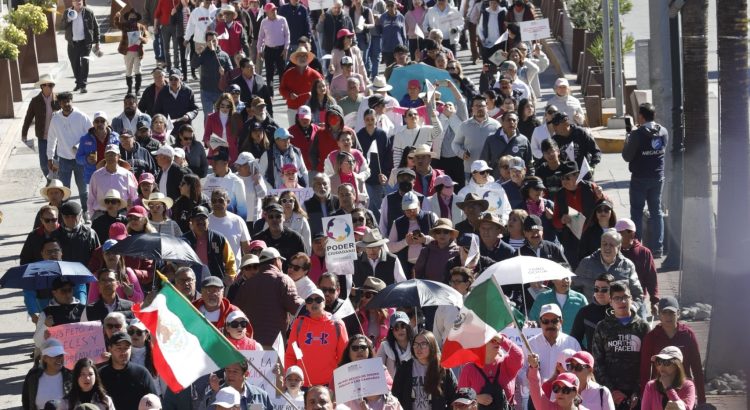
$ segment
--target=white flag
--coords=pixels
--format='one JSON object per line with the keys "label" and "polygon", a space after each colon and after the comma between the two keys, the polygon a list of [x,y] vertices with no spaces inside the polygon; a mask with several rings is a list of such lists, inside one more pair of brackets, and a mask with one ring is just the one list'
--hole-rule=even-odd
{"label": "white flag", "polygon": [[435,91],[435,87],[429,80],[425,79],[426,99],[429,103],[431,101],[434,95]]}
{"label": "white flag", "polygon": [[586,158],[584,157],[580,170],[580,172],[577,178],[576,183],[577,184],[581,182],[584,178],[591,170],[590,166]]}
{"label": "white flag", "polygon": [[477,234],[472,234],[472,240],[468,254],[464,266],[468,266],[474,259],[478,257],[480,252],[479,249],[479,242]]}
{"label": "white flag", "polygon": [[282,368],[285,368],[284,363],[284,356],[285,352],[282,334],[279,331],[279,333],[272,346],[272,347],[276,352],[280,362]]}
{"label": "white flag", "polygon": [[224,139],[213,133],[212,134],[209,141],[209,145],[211,149],[215,150],[220,147],[222,147],[229,148],[228,141]]}
{"label": "white flag", "polygon": [[503,42],[508,40],[508,30],[507,30],[495,41],[494,45],[497,45]]}
{"label": "white flag", "polygon": [[226,30],[218,36],[215,38],[218,40],[228,40],[229,38],[229,34],[227,30]]}
{"label": "white flag", "polygon": [[424,39],[425,37],[424,33],[421,28],[419,24],[416,24],[414,30],[414,34],[419,38]]}
{"label": "white flag", "polygon": [[347,297],[342,305],[337,311],[333,313],[333,317],[337,319],[341,320],[355,313],[355,310],[350,300]]}
{"label": "white flag", "polygon": [[303,353],[299,347],[297,343],[298,342],[293,342],[292,345],[293,350],[296,358],[297,360],[301,360],[303,357]]}
{"label": "white flag", "polygon": [[576,160],[575,155],[575,150],[574,143],[571,142],[566,148],[565,151],[567,158],[568,161],[574,161]]}
{"label": "white flag", "polygon": [[172,120],[169,114],[168,113],[166,124],[166,134],[170,134],[171,132],[174,128],[174,122],[176,122],[176,120]]}

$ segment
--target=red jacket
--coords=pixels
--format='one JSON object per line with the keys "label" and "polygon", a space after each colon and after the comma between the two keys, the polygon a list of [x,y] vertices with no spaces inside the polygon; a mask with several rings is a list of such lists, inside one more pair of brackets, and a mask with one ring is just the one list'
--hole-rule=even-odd
{"label": "red jacket", "polygon": [[311,132],[309,137],[305,134],[299,124],[295,124],[288,129],[293,138],[293,143],[295,147],[299,148],[307,169],[312,169],[311,162],[309,157],[310,149],[315,139],[320,128],[317,124],[311,123],[310,127],[312,128]]}
{"label": "red jacket", "polygon": [[[286,101],[288,109],[296,110],[301,106],[306,104],[310,97],[312,86],[315,80],[322,79],[322,75],[308,66],[301,74],[296,66],[291,68],[282,74],[279,91]],[[297,94],[297,99],[291,99],[290,97],[291,92]]]}
{"label": "red jacket", "polygon": [[[263,350],[263,347],[256,341],[250,337],[246,337],[242,339],[235,339],[228,337],[227,338],[234,346],[237,350],[241,351],[250,350],[250,351],[257,350]],[[248,331],[248,335],[250,335],[252,331]],[[248,325],[249,328],[252,328],[252,325]]]}
{"label": "red jacket", "polygon": [[231,27],[227,30],[226,23],[223,21],[218,21],[216,24],[216,32],[219,37],[226,31],[229,31],[229,38],[225,39],[219,40],[219,44],[222,50],[230,56],[234,56],[238,53],[242,51],[242,42],[241,40],[244,28],[240,22],[236,21],[233,22]]}
{"label": "red jacket", "polygon": [[166,26],[170,24],[171,10],[181,3],[179,0],[159,0],[155,11],[154,12],[154,19],[158,20],[158,24]]}
{"label": "red jacket", "polygon": [[414,190],[422,194],[426,197],[431,196],[435,194],[435,185],[434,183],[437,177],[446,174],[442,170],[431,168],[431,176],[429,181],[428,192],[424,192],[422,185],[422,177],[418,173],[415,181]]}
{"label": "red jacket", "polygon": [[[231,117],[227,119],[226,129],[222,126],[219,112],[215,112],[208,115],[206,122],[204,134],[203,138],[204,146],[209,146],[209,141],[212,134],[215,134],[220,137],[223,137],[224,130],[226,133],[226,137],[229,147],[229,162],[231,166],[236,160],[239,153],[238,137],[233,133],[231,125]],[[215,154],[215,150],[209,148],[207,155],[209,157]]]}
{"label": "red jacket", "polygon": [[[314,318],[307,316],[299,316],[291,326],[284,361],[286,368],[295,365],[301,367],[307,376],[304,381],[304,386],[319,385],[329,385],[333,378],[333,372],[338,366],[340,360],[345,351],[348,340],[346,328],[341,320],[333,318],[329,312],[324,312],[320,318]],[[297,359],[293,346],[295,342],[303,354],[301,360]]]}
{"label": "red jacket", "polygon": [[652,379],[651,375],[656,373],[656,369],[651,360],[651,356],[658,354],[665,346],[675,346],[679,348],[683,355],[683,365],[686,375],[694,380],[699,404],[706,403],[705,388],[705,382],[698,342],[694,332],[689,326],[681,322],[678,322],[677,331],[674,337],[670,339],[665,332],[661,325],[657,325],[654,329],[647,333],[643,339],[641,350],[640,371],[640,376],[641,390],[643,391],[647,383]]}
{"label": "red jacket", "polygon": [[658,302],[658,288],[657,273],[654,260],[651,251],[641,243],[638,239],[634,239],[632,247],[626,250],[622,248],[622,254],[634,263],[638,277],[644,291],[648,292],[651,302],[654,303]]}
{"label": "red jacket", "polygon": [[[223,298],[221,302],[219,319],[215,322],[211,322],[215,327],[221,331],[223,330],[227,316],[233,311],[238,310],[238,308],[230,303],[230,302],[227,298]],[[204,304],[204,300],[201,298],[193,302],[194,307],[200,311]],[[247,332],[248,335],[253,335],[253,330],[252,326],[248,321]]]}

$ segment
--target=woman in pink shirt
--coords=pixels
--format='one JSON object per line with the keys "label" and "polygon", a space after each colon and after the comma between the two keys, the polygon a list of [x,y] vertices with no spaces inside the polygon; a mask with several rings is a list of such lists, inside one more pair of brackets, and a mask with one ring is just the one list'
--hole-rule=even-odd
{"label": "woman in pink shirt", "polygon": [[484,366],[481,368],[472,363],[465,366],[461,372],[458,384],[458,388],[471,387],[477,392],[477,401],[481,406],[491,406],[498,387],[503,389],[507,402],[511,405],[515,403],[514,395],[515,389],[515,379],[523,365],[523,353],[520,348],[502,334],[498,334],[486,344]]}
{"label": "woman in pink shirt", "polygon": [[657,373],[653,380],[648,382],[644,390],[641,404],[641,408],[650,410],[665,409],[664,402],[682,402],[685,409],[693,409],[696,400],[695,385],[691,380],[687,379],[685,371],[682,364],[683,358],[682,352],[678,347],[672,346],[667,346],[661,350],[659,354],[652,356],[651,361],[656,363]]}
{"label": "woman in pink shirt", "polygon": [[539,410],[572,410],[576,409],[581,410],[587,409],[581,405],[581,400],[578,394],[580,383],[579,379],[574,374],[567,372],[562,373],[558,375],[553,383],[552,390],[555,395],[555,400],[548,399],[543,395],[539,373],[539,355],[531,353],[528,357],[528,362],[529,368],[527,376],[529,381],[530,394],[535,408]]}

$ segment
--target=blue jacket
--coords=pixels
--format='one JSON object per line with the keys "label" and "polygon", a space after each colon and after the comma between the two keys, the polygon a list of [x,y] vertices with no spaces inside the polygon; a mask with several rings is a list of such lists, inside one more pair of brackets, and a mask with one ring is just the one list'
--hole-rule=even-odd
{"label": "blue jacket", "polygon": [[[97,151],[97,143],[96,138],[93,133],[93,127],[88,133],[80,138],[78,150],[76,152],[76,160],[78,164],[84,166],[84,181],[88,184],[92,175],[96,170],[96,164],[90,164],[87,160],[88,155]],[[119,135],[113,131],[111,127],[108,127],[109,134],[107,138],[108,142],[104,145],[114,144],[119,146]],[[97,158],[97,162],[98,162],[105,158]]]}
{"label": "blue jacket", "polygon": [[[563,316],[563,322],[562,331],[566,334],[570,334],[577,314],[580,309],[588,304],[586,297],[582,294],[573,290],[570,290],[565,304],[561,308]],[[541,308],[544,305],[553,303],[558,304],[554,289],[551,289],[542,293],[537,296],[529,313],[529,319],[538,321]]]}
{"label": "blue jacket", "polygon": [[377,24],[382,34],[382,44],[381,48],[383,53],[392,53],[397,45],[406,45],[407,43],[405,19],[403,15],[397,11],[395,16],[385,13],[382,14]]}
{"label": "blue jacket", "polygon": [[285,4],[278,8],[278,14],[286,18],[290,33],[290,45],[296,45],[300,37],[305,36],[312,39],[312,25],[309,14],[308,9],[301,4],[296,7],[290,4]]}

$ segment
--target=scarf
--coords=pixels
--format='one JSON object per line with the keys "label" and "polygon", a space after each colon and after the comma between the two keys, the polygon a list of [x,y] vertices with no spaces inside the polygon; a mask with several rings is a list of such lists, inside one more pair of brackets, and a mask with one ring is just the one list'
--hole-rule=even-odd
{"label": "scarf", "polygon": [[453,196],[448,197],[447,201],[442,195],[438,194],[438,201],[440,209],[440,217],[443,218],[452,219],[452,208],[451,210],[452,204]]}
{"label": "scarf", "polygon": [[544,201],[540,198],[537,202],[530,199],[526,199],[526,207],[529,215],[542,216],[545,210]]}

